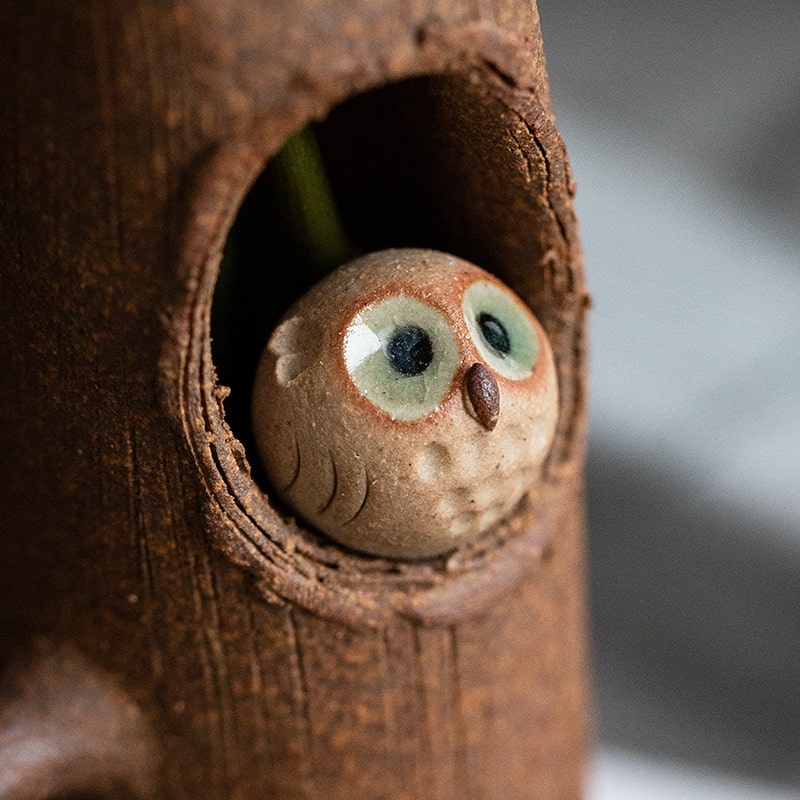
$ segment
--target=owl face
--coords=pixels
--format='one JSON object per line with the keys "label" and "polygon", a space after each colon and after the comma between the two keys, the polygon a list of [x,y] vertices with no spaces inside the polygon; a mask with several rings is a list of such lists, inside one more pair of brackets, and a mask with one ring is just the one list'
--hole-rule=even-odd
{"label": "owl face", "polygon": [[271,335],[258,369],[253,395],[253,427],[261,458],[276,492],[305,520],[340,543],[366,553],[405,559],[423,558],[449,551],[478,535],[508,514],[532,485],[553,439],[558,409],[556,376],[551,349],[541,326],[518,297],[494,277],[468,262],[439,252],[423,250],[387,250],[348,263],[321,281],[293,306]]}

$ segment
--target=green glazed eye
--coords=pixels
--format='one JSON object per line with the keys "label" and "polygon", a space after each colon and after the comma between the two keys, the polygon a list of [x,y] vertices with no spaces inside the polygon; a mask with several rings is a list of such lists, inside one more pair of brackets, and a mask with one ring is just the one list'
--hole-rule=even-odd
{"label": "green glazed eye", "polygon": [[486,281],[479,281],[466,288],[462,303],[462,307],[467,327],[479,353],[489,366],[503,376],[513,380],[518,380],[530,376],[538,356],[539,344],[537,334],[529,315],[519,301],[508,290]]}
{"label": "green glazed eye", "polygon": [[360,393],[395,420],[412,421],[426,416],[438,407],[448,392],[459,363],[459,350],[455,332],[446,317],[431,306],[405,295],[397,295],[366,307],[355,316],[346,329],[344,340],[344,361],[350,377]]}

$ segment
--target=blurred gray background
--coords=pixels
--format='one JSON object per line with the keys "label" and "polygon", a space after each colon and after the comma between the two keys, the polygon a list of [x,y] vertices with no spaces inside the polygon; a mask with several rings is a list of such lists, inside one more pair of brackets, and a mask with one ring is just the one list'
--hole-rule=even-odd
{"label": "blurred gray background", "polygon": [[592,296],[592,428],[588,470],[594,665],[599,742],[589,785],[592,800],[663,798],[800,798],[800,1],[722,3],[538,0],[554,104],[578,185],[577,204]]}

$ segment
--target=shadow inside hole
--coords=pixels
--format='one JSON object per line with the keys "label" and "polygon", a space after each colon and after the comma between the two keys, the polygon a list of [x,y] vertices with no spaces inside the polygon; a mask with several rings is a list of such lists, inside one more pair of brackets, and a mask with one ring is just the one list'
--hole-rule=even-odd
{"label": "shadow inside hole", "polygon": [[[541,270],[532,270],[545,249],[543,232],[554,225],[549,210],[540,202],[546,177],[512,155],[520,150],[511,133],[508,110],[482,87],[460,75],[418,77],[361,94],[337,106],[324,121],[312,127],[334,204],[353,255],[393,247],[425,247],[453,253],[494,273],[525,297],[537,296],[543,280]],[[226,243],[212,310],[212,351],[219,381],[232,390],[226,402],[226,419],[233,433],[244,446],[260,479],[250,421],[250,398],[258,360],[272,329],[289,306],[324,275],[297,234],[280,156],[269,163],[244,200]]]}

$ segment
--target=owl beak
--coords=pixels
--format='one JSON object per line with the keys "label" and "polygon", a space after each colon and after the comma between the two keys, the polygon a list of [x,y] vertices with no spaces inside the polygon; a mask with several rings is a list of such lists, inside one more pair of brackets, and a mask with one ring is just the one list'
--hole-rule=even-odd
{"label": "owl beak", "polygon": [[475,362],[466,372],[464,378],[464,392],[469,401],[467,407],[475,418],[490,432],[494,429],[498,421],[500,409],[500,402],[499,387],[492,373],[483,365]]}

